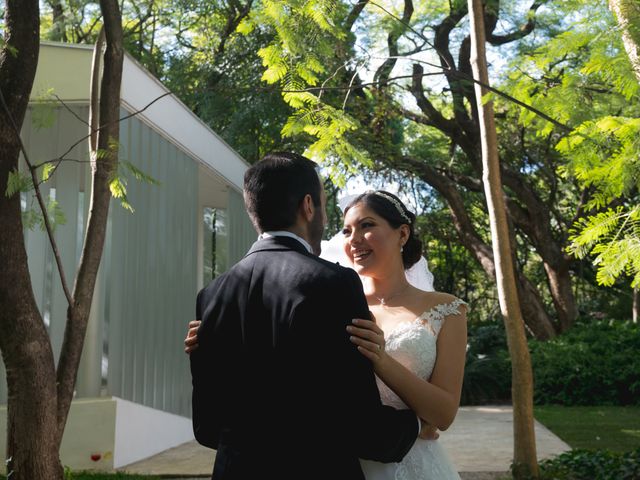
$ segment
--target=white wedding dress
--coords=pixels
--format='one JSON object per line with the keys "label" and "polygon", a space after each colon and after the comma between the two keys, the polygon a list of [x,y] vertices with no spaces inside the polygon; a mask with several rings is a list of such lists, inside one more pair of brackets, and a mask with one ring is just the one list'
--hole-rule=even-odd
{"label": "white wedding dress", "polygon": [[[441,328],[447,316],[460,314],[460,307],[467,304],[458,298],[449,303],[439,305],[425,312],[412,322],[401,323],[390,332],[386,333],[386,349],[389,354],[417,375],[425,379],[429,379],[433,370],[437,356],[436,341]],[[460,480],[458,473],[445,451],[437,440],[425,440],[418,438],[411,449],[400,463],[383,463],[367,460],[360,460],[365,476],[367,480]],[[408,408],[398,396],[379,379],[378,385],[383,403],[398,408]]]}

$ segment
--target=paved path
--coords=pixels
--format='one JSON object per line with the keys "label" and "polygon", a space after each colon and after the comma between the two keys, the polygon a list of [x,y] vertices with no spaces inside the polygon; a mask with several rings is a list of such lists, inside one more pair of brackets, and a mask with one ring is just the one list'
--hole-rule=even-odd
{"label": "paved path", "polygon": [[[447,431],[441,434],[440,440],[460,472],[463,480],[494,480],[509,470],[512,459],[512,410],[510,406],[461,407],[453,426]],[[210,476],[215,452],[200,445],[193,441],[168,450],[148,459],[129,465],[121,469],[130,473],[149,474],[177,478],[200,478]],[[538,459],[548,458],[570,449],[570,447],[537,421],[535,425]]]}

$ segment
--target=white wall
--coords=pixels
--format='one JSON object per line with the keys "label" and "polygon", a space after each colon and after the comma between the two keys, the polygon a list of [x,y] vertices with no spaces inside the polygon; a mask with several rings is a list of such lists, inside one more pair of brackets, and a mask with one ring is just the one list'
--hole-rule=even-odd
{"label": "white wall", "polygon": [[115,430],[114,468],[120,468],[168,449],[194,439],[191,420],[181,416],[171,414],[140,405],[121,399],[115,398],[117,404]]}

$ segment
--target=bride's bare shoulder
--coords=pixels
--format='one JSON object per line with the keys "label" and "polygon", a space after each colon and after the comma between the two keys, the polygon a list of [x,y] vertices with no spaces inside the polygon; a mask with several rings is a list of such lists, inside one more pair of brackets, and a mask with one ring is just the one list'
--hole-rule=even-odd
{"label": "bride's bare shoulder", "polygon": [[426,311],[427,310],[433,308],[440,305],[450,305],[457,304],[462,306],[466,306],[466,302],[451,294],[443,292],[439,292],[435,291],[429,292],[424,291],[420,293],[420,297]]}
{"label": "bride's bare shoulder", "polygon": [[458,299],[459,298],[451,294],[445,292],[433,291],[419,291],[420,296],[425,300],[431,300],[432,302],[443,303],[449,303]]}

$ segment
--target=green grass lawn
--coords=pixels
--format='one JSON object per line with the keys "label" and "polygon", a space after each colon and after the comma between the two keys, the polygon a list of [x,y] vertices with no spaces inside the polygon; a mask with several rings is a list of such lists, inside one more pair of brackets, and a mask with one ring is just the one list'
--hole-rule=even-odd
{"label": "green grass lawn", "polygon": [[573,448],[595,449],[606,449],[619,452],[629,451],[640,447],[640,407],[636,406],[632,407],[587,407],[577,406],[573,407],[557,406],[535,406],[534,411],[535,418]]}

